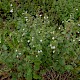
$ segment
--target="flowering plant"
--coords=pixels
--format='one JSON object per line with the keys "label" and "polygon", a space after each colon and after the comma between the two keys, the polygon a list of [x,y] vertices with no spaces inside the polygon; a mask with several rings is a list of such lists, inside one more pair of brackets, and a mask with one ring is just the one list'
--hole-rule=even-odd
{"label": "flowering plant", "polygon": [[[52,70],[52,69],[62,74],[62,73],[67,72],[71,72],[74,74],[78,74],[79,76],[80,68],[80,52],[79,54],[80,48],[80,44],[80,23],[78,20],[77,22],[72,18],[75,16],[70,15],[70,17],[65,17],[65,13],[64,16],[60,11],[60,15],[58,16],[54,16],[57,14],[52,14],[53,9],[52,7],[50,12],[49,10],[50,13],[49,13],[45,11],[44,16],[39,15],[36,13],[37,16],[35,17],[32,15],[33,11],[30,15],[30,12],[23,10],[18,10],[14,7],[19,7],[19,4],[18,6],[14,6],[17,4],[10,4],[10,3],[6,1],[8,4],[7,8],[1,6],[6,13],[4,14],[3,13],[0,20],[3,22],[1,23],[0,24],[3,27],[0,27],[0,45],[1,43],[0,52],[0,62],[5,64],[7,67],[13,79],[14,80],[19,79],[25,77],[26,80],[38,79],[41,80],[43,75],[46,73],[46,69]],[[3,16],[7,15],[5,22],[3,18],[3,17]],[[56,7],[55,12],[58,10],[60,5]],[[61,24],[57,22],[59,20],[63,20]],[[9,13],[9,11],[12,16],[8,16]],[[7,11],[8,7],[10,9]],[[0,3],[1,4],[3,5],[4,1],[3,3]],[[59,2],[55,4],[59,4]],[[26,8],[22,5],[24,8],[24,9]],[[23,4],[23,3],[24,2],[20,3]],[[47,4],[47,2],[44,3]],[[59,12],[56,13],[59,14]],[[69,12],[66,13],[69,14]],[[62,16],[62,18],[59,17]],[[62,10],[63,6],[61,9]],[[54,19],[55,21],[52,20]],[[51,4],[50,2],[49,4]],[[13,1],[14,3],[14,0]],[[36,2],[37,4],[37,1]],[[54,8],[54,5],[53,6]],[[44,10],[44,7],[43,8]],[[78,9],[77,10],[78,12]],[[51,15],[53,16],[50,16]]]}

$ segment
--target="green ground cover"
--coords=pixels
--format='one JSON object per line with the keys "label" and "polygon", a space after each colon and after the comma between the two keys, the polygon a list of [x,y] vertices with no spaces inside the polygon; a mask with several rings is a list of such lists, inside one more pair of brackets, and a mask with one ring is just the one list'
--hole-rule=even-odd
{"label": "green ground cover", "polygon": [[32,0],[0,0],[0,79],[2,80],[6,79],[4,80],[80,80],[80,1],[78,0]]}

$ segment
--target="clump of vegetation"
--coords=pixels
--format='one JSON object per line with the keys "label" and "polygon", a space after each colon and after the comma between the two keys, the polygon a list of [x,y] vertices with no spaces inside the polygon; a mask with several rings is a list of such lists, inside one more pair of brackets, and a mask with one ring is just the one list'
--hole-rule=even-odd
{"label": "clump of vegetation", "polygon": [[79,0],[77,0],[74,2],[71,0],[66,1],[62,0],[61,1],[53,0],[50,1],[46,0],[47,1],[43,0],[39,1],[27,0],[21,1],[23,0],[11,0],[13,1],[7,0],[2,0],[4,1],[0,1],[0,45],[1,45],[0,50],[0,69],[1,67],[0,74],[0,78],[3,80],[3,79],[20,80],[34,80],[32,79],[39,80],[47,80],[45,79],[54,80],[52,79],[59,80],[57,79],[63,80],[61,79],[68,80],[79,80],[80,78],[80,19],[79,21],[80,14],[80,10],[79,6],[80,2]]}

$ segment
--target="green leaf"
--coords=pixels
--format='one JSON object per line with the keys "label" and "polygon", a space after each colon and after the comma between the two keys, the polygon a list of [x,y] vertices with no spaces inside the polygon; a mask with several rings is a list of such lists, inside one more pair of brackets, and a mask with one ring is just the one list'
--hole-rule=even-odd
{"label": "green leaf", "polygon": [[21,78],[22,76],[22,72],[21,74],[22,70],[19,74],[18,72],[18,78]]}
{"label": "green leaf", "polygon": [[17,78],[15,77],[13,77],[12,80],[17,80]]}
{"label": "green leaf", "polygon": [[20,64],[17,69],[19,70],[17,71],[22,71],[23,68]]}
{"label": "green leaf", "polygon": [[36,79],[40,79],[41,77],[37,74],[35,73],[37,72],[33,72],[33,78]]}
{"label": "green leaf", "polygon": [[40,63],[35,63],[34,66],[34,70],[36,71],[40,69]]}
{"label": "green leaf", "polygon": [[65,64],[65,59],[60,59],[59,61],[60,65],[64,66]]}
{"label": "green leaf", "polygon": [[71,65],[66,65],[65,68],[65,70],[69,71],[73,69],[73,66]]}
{"label": "green leaf", "polygon": [[27,74],[26,77],[27,75],[27,80],[32,80],[32,67],[28,62],[26,68],[27,66]]}
{"label": "green leaf", "polygon": [[2,48],[5,50],[7,50],[7,46],[5,45],[6,44],[2,45]]}
{"label": "green leaf", "polygon": [[46,70],[40,70],[40,73],[41,75],[46,73]]}

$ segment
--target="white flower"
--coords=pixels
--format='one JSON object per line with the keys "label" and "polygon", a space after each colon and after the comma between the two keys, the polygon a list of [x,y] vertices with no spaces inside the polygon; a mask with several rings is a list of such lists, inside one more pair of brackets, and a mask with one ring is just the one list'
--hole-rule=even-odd
{"label": "white flower", "polygon": [[10,12],[13,12],[13,9],[11,9]]}
{"label": "white flower", "polygon": [[76,32],[79,33],[79,32],[80,31]]}
{"label": "white flower", "polygon": [[39,41],[42,42],[42,40]]}
{"label": "white flower", "polygon": [[54,34],[54,30],[53,32],[49,32],[52,34]]}
{"label": "white flower", "polygon": [[74,39],[73,42],[75,41]]}
{"label": "white flower", "polygon": [[26,41],[29,43],[30,41],[31,40]]}
{"label": "white flower", "polygon": [[27,13],[27,11],[24,12]]}
{"label": "white flower", "polygon": [[47,18],[48,20],[48,15]]}
{"label": "white flower", "polygon": [[11,3],[10,6],[13,6]]}
{"label": "white flower", "polygon": [[42,51],[43,50],[38,50],[38,53],[41,53]]}
{"label": "white flower", "polygon": [[43,15],[38,15],[41,17]]}
{"label": "white flower", "polygon": [[20,55],[21,55],[21,53],[17,53]]}
{"label": "white flower", "polygon": [[31,38],[34,39],[34,37]]}
{"label": "white flower", "polygon": [[29,17],[23,17],[27,19]]}
{"label": "white flower", "polygon": [[17,55],[16,57],[18,58],[20,56]]}
{"label": "white flower", "polygon": [[78,10],[77,8],[76,10]]}
{"label": "white flower", "polygon": [[27,17],[26,20],[27,21],[28,21]]}
{"label": "white flower", "polygon": [[17,53],[17,48],[16,51]]}
{"label": "white flower", "polygon": [[79,42],[80,40],[80,39],[78,40]]}
{"label": "white flower", "polygon": [[38,55],[35,56],[38,57]]}
{"label": "white flower", "polygon": [[53,44],[50,44],[50,48],[52,45]]}
{"label": "white flower", "polygon": [[45,15],[44,18],[45,19],[46,19]]}
{"label": "white flower", "polygon": [[55,49],[55,46],[51,46],[51,49]]}
{"label": "white flower", "polygon": [[48,16],[44,16],[44,19],[48,19]]}
{"label": "white flower", "polygon": [[34,39],[34,37],[32,37],[32,42]]}
{"label": "white flower", "polygon": [[24,33],[21,35],[24,36],[26,34]]}
{"label": "white flower", "polygon": [[60,27],[57,29],[62,29]]}
{"label": "white flower", "polygon": [[25,30],[24,28],[23,31]]}
{"label": "white flower", "polygon": [[42,52],[42,50],[39,51]]}
{"label": "white flower", "polygon": [[61,22],[64,23],[64,21]]}
{"label": "white flower", "polygon": [[55,51],[52,52],[55,53]]}
{"label": "white flower", "polygon": [[39,32],[40,34],[40,31]]}
{"label": "white flower", "polygon": [[80,24],[77,25],[80,26]]}
{"label": "white flower", "polygon": [[22,15],[24,14],[26,13],[22,13]]}
{"label": "white flower", "polygon": [[51,38],[54,40],[54,37]]}
{"label": "white flower", "polygon": [[23,17],[27,20],[25,21],[28,21],[28,17]]}

